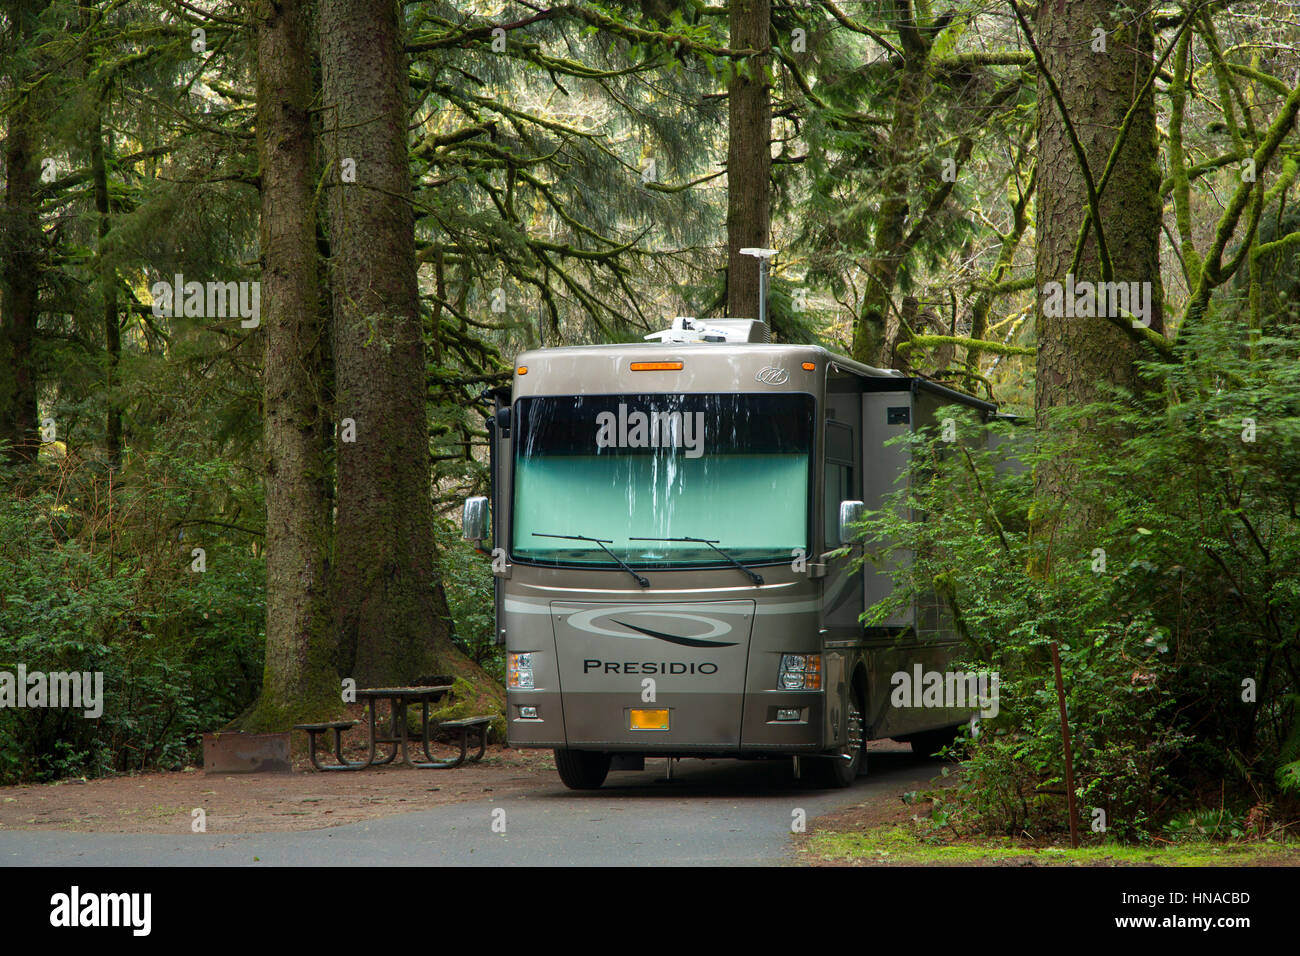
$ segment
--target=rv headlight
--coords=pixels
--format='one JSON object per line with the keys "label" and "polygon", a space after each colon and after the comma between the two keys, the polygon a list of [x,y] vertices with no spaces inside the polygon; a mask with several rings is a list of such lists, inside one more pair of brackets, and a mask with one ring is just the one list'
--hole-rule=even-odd
{"label": "rv headlight", "polygon": [[534,689],[534,679],[531,652],[523,652],[521,653],[508,653],[507,658],[507,686],[513,689]]}
{"label": "rv headlight", "polygon": [[782,654],[777,683],[778,689],[791,690],[821,690],[821,654]]}

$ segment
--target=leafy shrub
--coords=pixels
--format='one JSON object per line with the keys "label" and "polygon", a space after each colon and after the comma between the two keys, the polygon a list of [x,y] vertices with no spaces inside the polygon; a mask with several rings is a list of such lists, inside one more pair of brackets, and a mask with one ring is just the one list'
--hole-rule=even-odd
{"label": "leafy shrub", "polygon": [[488,559],[460,537],[459,530],[448,521],[440,521],[437,526],[440,566],[454,629],[453,636],[456,644],[498,682],[504,684],[505,672],[504,648],[495,643],[494,579]]}
{"label": "leafy shrub", "polygon": [[262,562],[247,541],[235,543],[222,536],[203,537],[209,556],[205,573],[191,572],[190,545],[199,526],[193,504],[206,487],[231,488],[235,479],[220,462],[189,467],[174,459],[144,464],[121,486],[115,514],[100,510],[100,478],[93,466],[67,461],[0,476],[10,492],[0,497],[0,670],[102,672],[103,715],[86,719],[83,709],[37,708],[0,710],[0,779],[9,782],[183,765],[193,759],[201,734],[223,725],[249,705],[260,687],[264,638],[264,576]]}
{"label": "leafy shrub", "polygon": [[[1084,829],[1094,808],[1104,810],[1108,836],[1140,840],[1178,807],[1227,779],[1231,801],[1247,807],[1261,795],[1295,793],[1300,780],[1297,668],[1300,663],[1300,485],[1299,349],[1290,339],[1264,339],[1247,355],[1232,330],[1209,319],[1203,329],[1184,332],[1177,365],[1144,366],[1152,388],[1063,413],[1029,450],[1024,426],[976,423],[963,408],[940,413],[959,421],[960,446],[926,430],[908,437],[921,464],[914,480],[864,523],[867,560],[884,561],[904,550],[916,554],[914,566],[894,569],[896,592],[865,615],[868,625],[926,592],[938,592],[966,643],[969,668],[995,668],[1001,675],[1000,712],[972,747],[962,795],[965,820],[987,830],[1044,832],[1065,826],[1062,742],[1049,643],[1060,649]],[[1035,498],[1033,470],[1048,467],[1069,477],[1065,499]],[[1005,468],[1012,446],[1022,446],[1027,471]]]}

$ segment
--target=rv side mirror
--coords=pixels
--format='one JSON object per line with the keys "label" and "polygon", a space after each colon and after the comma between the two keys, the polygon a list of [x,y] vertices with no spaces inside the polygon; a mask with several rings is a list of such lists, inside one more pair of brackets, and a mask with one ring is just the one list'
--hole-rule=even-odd
{"label": "rv side mirror", "polygon": [[469,498],[464,502],[462,521],[462,531],[464,539],[480,544],[490,535],[490,522],[489,501],[487,497],[478,496]]}
{"label": "rv side mirror", "polygon": [[855,525],[860,522],[865,511],[865,503],[858,500],[848,500],[840,502],[839,509],[839,525],[838,534],[839,540],[842,544],[850,542],[856,533]]}

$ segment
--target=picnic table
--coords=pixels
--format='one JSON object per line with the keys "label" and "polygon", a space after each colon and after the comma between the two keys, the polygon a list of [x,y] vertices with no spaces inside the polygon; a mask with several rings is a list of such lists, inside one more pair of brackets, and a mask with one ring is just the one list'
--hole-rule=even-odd
{"label": "picnic table", "polygon": [[[356,695],[368,705],[368,755],[363,761],[350,761],[342,755],[342,734],[356,725],[355,720],[295,725],[309,734],[311,761],[316,768],[323,771],[356,770],[391,764],[400,753],[404,765],[419,769],[449,769],[460,766],[467,758],[469,732],[478,732],[478,752],[469,758],[473,763],[484,755],[490,717],[472,717],[464,720],[433,722],[435,731],[459,730],[460,753],[447,760],[436,760],[429,751],[431,724],[428,705],[440,701],[453,690],[450,684],[438,685],[357,689]],[[417,738],[422,745],[426,761],[411,760],[408,748],[411,737],[407,709],[416,703],[421,706],[420,732]],[[319,759],[317,749],[319,736],[330,731],[334,733],[334,753],[338,763],[324,765]],[[381,734],[377,703],[382,700],[389,701],[387,731]],[[391,746],[392,752],[381,759],[376,756],[380,744]]]}

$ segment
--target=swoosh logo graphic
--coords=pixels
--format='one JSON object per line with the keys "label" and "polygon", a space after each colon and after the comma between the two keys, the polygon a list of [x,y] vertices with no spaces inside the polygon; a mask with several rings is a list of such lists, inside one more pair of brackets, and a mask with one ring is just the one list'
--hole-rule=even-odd
{"label": "swoosh logo graphic", "polygon": [[611,618],[615,613],[634,614],[654,614],[656,623],[664,619],[684,620],[703,626],[708,630],[692,633],[691,640],[710,640],[730,636],[737,622],[724,620],[709,613],[691,613],[698,610],[721,612],[724,617],[734,618],[744,605],[725,608],[707,605],[647,604],[625,605],[598,605],[573,612],[562,605],[556,605],[570,615],[567,622],[569,627],[591,634],[626,639],[651,640],[649,633],[641,636],[630,632],[628,627],[620,625],[617,630],[608,626],[617,623]]}
{"label": "swoosh logo graphic", "polygon": [[722,642],[683,637],[669,634],[638,626],[614,619],[615,623],[645,635],[683,646],[700,648],[709,647],[725,647],[736,646],[735,642]]}

